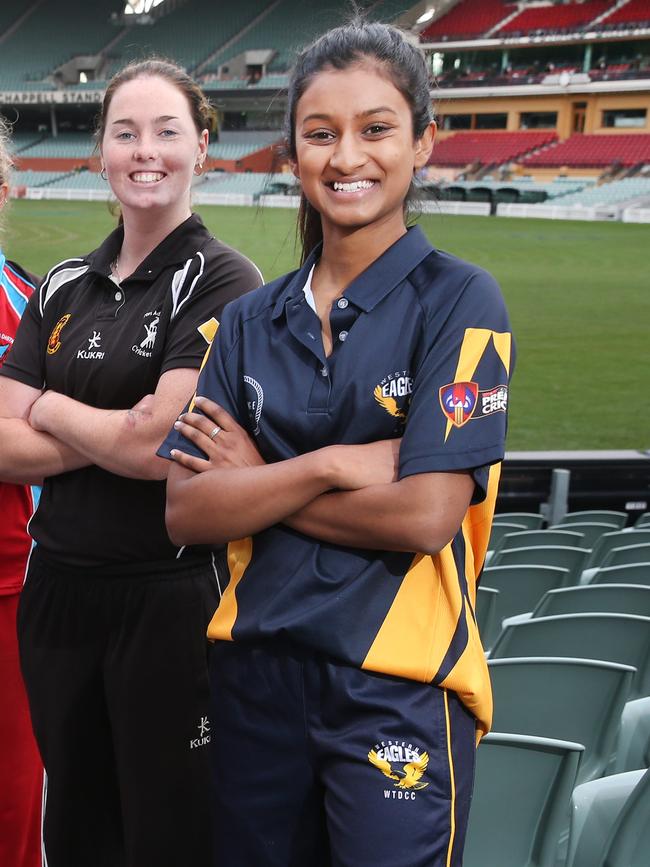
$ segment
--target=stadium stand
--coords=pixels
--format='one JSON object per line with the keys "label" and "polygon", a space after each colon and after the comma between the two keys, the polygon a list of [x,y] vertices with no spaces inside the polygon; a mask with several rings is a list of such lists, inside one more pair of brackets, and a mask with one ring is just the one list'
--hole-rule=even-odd
{"label": "stadium stand", "polygon": [[458,132],[435,145],[429,164],[434,165],[459,167],[475,162],[487,165],[511,162],[555,141],[556,133],[548,131],[505,132],[501,131],[491,131],[479,133]]}
{"label": "stadium stand", "polygon": [[149,27],[131,26],[125,29],[119,40],[111,49],[114,58],[109,75],[129,60],[142,57],[146,53],[153,52],[172,57],[191,71],[213,55],[217,49],[235,38],[270,5],[262,0],[240,0],[236,3],[216,3],[211,0],[193,0],[188,4],[181,5]]}
{"label": "stadium stand", "polygon": [[583,134],[577,133],[562,142],[553,145],[538,153],[522,158],[522,165],[532,168],[571,166],[576,167],[605,167],[614,163],[629,167],[650,162],[650,134],[622,134],[618,135],[598,134]]}
{"label": "stadium stand", "polygon": [[[2,64],[3,72],[0,78],[0,89],[25,89],[26,84],[38,81],[38,88],[44,90],[54,85],[41,82],[60,65],[80,53],[91,55],[100,52],[116,35],[115,27],[110,24],[110,15],[116,8],[115,0],[95,0],[91,3],[84,0],[66,0],[65,14],[58,3],[33,3],[29,15],[25,15],[19,26],[2,43]],[[63,14],[68,21],[74,21],[75,27],[61,27]],[[79,33],[84,34],[82,47],[79,40]]]}
{"label": "stadium stand", "polygon": [[514,3],[507,4],[501,0],[463,0],[454,6],[450,11],[433,22],[421,32],[420,38],[422,42],[451,39],[457,39],[475,37],[485,33],[512,14],[517,8]]}
{"label": "stadium stand", "polygon": [[208,150],[209,157],[228,160],[239,159],[249,154],[254,153],[278,142],[280,135],[279,131],[263,132],[235,132],[221,131],[218,141],[210,144]]}
{"label": "stadium stand", "polygon": [[611,12],[604,18],[602,22],[605,26],[610,25],[629,24],[633,25],[644,24],[650,24],[650,5],[647,0],[628,0],[630,1]]}
{"label": "stadium stand", "polygon": [[519,34],[526,35],[534,32],[559,33],[579,29],[604,13],[612,3],[612,0],[587,0],[581,3],[556,4],[525,9],[498,29],[498,35],[509,34]]}
{"label": "stadium stand", "polygon": [[650,178],[633,177],[614,181],[590,188],[582,191],[569,194],[558,199],[557,203],[563,205],[582,205],[586,207],[615,204],[643,197],[650,199]]}
{"label": "stadium stand", "polygon": [[208,175],[206,181],[195,189],[203,193],[224,193],[247,194],[255,196],[263,193],[270,184],[286,182],[287,174],[271,173],[249,173],[213,172]]}
{"label": "stadium stand", "polygon": [[23,171],[14,171],[12,175],[12,188],[23,187],[40,187],[52,184],[62,178],[62,172],[42,171],[27,170]]}
{"label": "stadium stand", "polygon": [[64,189],[76,190],[105,191],[108,189],[107,182],[102,179],[99,173],[90,171],[83,171],[75,173],[66,174],[53,181],[49,186]]}
{"label": "stadium stand", "polygon": [[56,137],[45,137],[31,145],[21,151],[21,157],[53,158],[66,157],[82,158],[86,159],[90,156],[95,146],[93,139],[87,133],[71,132],[62,132]]}
{"label": "stadium stand", "polygon": [[268,11],[263,18],[243,32],[215,54],[206,64],[200,66],[197,71],[203,74],[217,71],[244,51],[272,49],[274,54],[267,71],[284,72],[291,66],[296,49],[312,39],[316,35],[328,27],[340,22],[344,16],[345,4],[344,0],[333,0],[324,7],[320,0],[281,0],[268,6]]}

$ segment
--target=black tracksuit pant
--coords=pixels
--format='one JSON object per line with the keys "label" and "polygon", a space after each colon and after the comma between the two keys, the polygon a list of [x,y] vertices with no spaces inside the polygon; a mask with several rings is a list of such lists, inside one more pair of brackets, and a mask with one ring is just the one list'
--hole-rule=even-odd
{"label": "black tracksuit pant", "polygon": [[206,627],[218,603],[218,583],[210,562],[192,565],[166,564],[120,576],[55,567],[36,549],[32,556],[18,614],[20,652],[34,729],[47,774],[43,843],[49,867],[211,867],[211,820],[209,750],[210,733]]}

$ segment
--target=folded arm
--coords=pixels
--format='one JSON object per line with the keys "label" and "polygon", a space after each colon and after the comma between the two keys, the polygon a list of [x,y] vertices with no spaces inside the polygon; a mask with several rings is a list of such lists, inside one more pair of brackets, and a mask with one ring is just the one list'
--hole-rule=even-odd
{"label": "folded arm", "polygon": [[[172,455],[177,463],[168,476],[167,530],[177,544],[224,542],[254,533],[280,522],[323,541],[355,547],[435,553],[445,546],[457,531],[471,499],[475,483],[468,472],[421,474],[396,481],[399,441],[393,440],[360,445],[331,446],[288,460],[266,465],[246,432],[223,409],[200,397],[196,403],[206,415],[188,414],[175,425],[183,435],[206,453],[206,461],[176,450]],[[220,431],[210,439],[216,424]]]}
{"label": "folded arm", "polygon": [[34,428],[49,433],[83,456],[87,463],[95,464],[113,473],[132,478],[160,480],[166,478],[169,465],[167,461],[156,456],[156,450],[175,419],[193,392],[199,371],[189,368],[179,368],[167,372],[161,376],[155,393],[144,398],[131,409],[119,410],[98,409],[56,392],[49,391],[33,404],[29,420]]}
{"label": "folded arm", "polygon": [[41,391],[6,377],[0,377],[0,481],[19,484],[40,484],[44,478],[86,466],[91,462],[70,446],[48,433],[34,430],[28,420],[32,406],[41,396]]}

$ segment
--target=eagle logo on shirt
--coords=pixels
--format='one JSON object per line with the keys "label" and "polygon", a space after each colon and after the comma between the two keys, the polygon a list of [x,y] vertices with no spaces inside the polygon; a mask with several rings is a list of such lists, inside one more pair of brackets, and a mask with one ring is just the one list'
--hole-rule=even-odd
{"label": "eagle logo on shirt", "polygon": [[377,385],[374,390],[374,396],[376,401],[393,417],[404,419],[406,416],[405,412],[399,409],[395,398],[383,395],[381,385]]}
{"label": "eagle logo on shirt", "polygon": [[[377,402],[389,415],[402,421],[406,420],[410,398],[413,388],[413,380],[407,370],[390,372],[375,387],[373,393],[374,398]],[[398,398],[403,399],[401,408],[398,402]]]}
{"label": "eagle logo on shirt", "polygon": [[63,316],[57,323],[52,331],[48,340],[47,349],[47,354],[54,354],[58,351],[62,344],[61,345],[60,335],[62,330],[72,316],[68,313]]}
{"label": "eagle logo on shirt", "polygon": [[[368,752],[368,761],[386,777],[394,782],[394,787],[401,790],[409,790],[416,791],[426,787],[430,784],[421,780],[429,764],[429,754],[410,744],[389,741],[388,744],[378,744]],[[394,770],[390,760],[402,762],[402,769]]]}

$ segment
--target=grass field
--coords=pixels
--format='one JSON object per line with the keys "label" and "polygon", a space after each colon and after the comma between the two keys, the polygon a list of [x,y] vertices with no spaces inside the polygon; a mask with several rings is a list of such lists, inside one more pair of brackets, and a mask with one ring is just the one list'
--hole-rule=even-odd
{"label": "grass field", "polygon": [[[650,236],[647,225],[503,219],[436,215],[419,219],[432,244],[488,268],[500,282],[510,311],[518,349],[518,361],[512,389],[508,449],[513,450],[650,448],[650,401],[647,381],[650,358],[650,279],[648,267]],[[5,246],[7,254],[35,273],[42,274],[59,260],[91,251],[115,223],[105,204],[91,203],[15,201],[11,206]],[[258,210],[251,208],[202,207],[197,209],[216,236],[236,247],[257,262],[268,280],[296,266],[293,210]]]}

